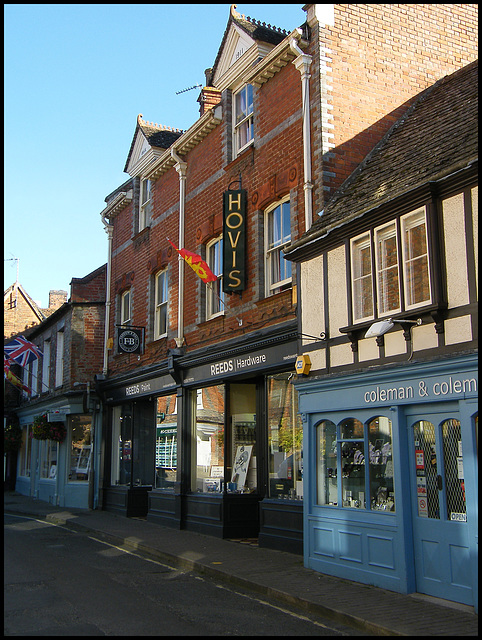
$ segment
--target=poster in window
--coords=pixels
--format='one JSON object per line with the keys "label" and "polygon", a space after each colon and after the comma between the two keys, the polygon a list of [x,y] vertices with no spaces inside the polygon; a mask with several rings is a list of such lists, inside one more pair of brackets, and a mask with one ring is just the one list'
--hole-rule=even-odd
{"label": "poster in window", "polygon": [[91,446],[89,445],[84,445],[81,450],[78,457],[76,471],[77,474],[88,474],[90,466]]}

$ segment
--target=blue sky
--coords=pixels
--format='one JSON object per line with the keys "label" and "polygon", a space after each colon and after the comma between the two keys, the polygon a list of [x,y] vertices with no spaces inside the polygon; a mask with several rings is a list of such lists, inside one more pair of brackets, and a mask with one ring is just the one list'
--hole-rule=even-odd
{"label": "blue sky", "polygon": [[[140,112],[147,121],[186,130],[199,118],[198,88],[176,96],[177,91],[204,82],[204,70],[213,66],[229,17],[230,4],[43,4],[6,4],[4,8],[4,145],[5,168],[4,173],[4,290],[15,282],[17,262],[11,258],[19,258],[19,282],[34,300],[47,308],[49,290],[62,289],[70,293],[70,279],[84,276],[107,262],[107,238],[99,215],[105,205],[105,197],[129,178],[123,170]],[[290,31],[306,21],[302,4],[237,4],[240,13]]]}

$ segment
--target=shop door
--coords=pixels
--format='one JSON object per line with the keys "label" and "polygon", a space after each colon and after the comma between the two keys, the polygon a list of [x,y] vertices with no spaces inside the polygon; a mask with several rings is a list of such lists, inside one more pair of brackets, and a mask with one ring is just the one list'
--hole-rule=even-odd
{"label": "shop door", "polygon": [[457,412],[451,412],[446,414],[430,413],[410,417],[411,452],[410,461],[412,496],[415,569],[417,592],[467,604],[473,604],[471,571],[469,556],[469,542],[466,511],[461,426]]}

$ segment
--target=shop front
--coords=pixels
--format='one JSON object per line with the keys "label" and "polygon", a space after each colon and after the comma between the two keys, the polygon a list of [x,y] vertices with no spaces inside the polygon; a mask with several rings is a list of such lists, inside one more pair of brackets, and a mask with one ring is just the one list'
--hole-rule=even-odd
{"label": "shop front", "polygon": [[166,364],[170,372],[156,377],[132,379],[105,390],[106,401],[110,403],[110,440],[112,445],[106,477],[111,480],[104,490],[104,508],[128,515],[146,516],[149,521],[224,538],[259,538],[259,544],[302,553],[302,432],[292,380],[296,355],[296,332],[292,331],[278,337],[258,335],[256,339],[173,358]]}
{"label": "shop front", "polygon": [[[17,461],[17,476],[15,488],[20,493],[57,506],[79,508],[96,508],[96,480],[94,472],[97,453],[94,448],[95,414],[83,413],[82,404],[71,403],[67,405],[31,408],[19,412],[19,420],[22,431],[22,444]],[[44,429],[51,431],[51,437],[44,435],[37,437],[37,429],[38,421],[42,416],[45,420]]]}
{"label": "shop front", "polygon": [[324,379],[299,381],[297,385],[304,424],[305,480],[304,550],[306,566],[321,572],[403,593],[418,592],[477,607],[477,430],[478,426],[477,399],[478,378],[475,358],[467,357],[406,366]]}

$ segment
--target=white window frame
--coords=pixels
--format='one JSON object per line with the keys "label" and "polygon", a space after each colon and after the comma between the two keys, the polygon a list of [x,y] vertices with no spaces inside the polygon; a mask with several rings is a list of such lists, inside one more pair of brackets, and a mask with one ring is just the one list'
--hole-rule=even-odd
{"label": "white window frame", "polygon": [[64,376],[64,331],[63,329],[57,332],[56,353],[55,383],[55,388],[63,386]]}
{"label": "white window frame", "polygon": [[[290,200],[289,196],[276,202],[265,210],[265,290],[266,296],[270,296],[292,286],[292,277],[291,262],[286,261],[286,269],[289,270],[289,276],[285,277],[280,273],[279,278],[275,281],[274,270],[274,265],[281,265],[283,249],[291,243],[291,211]],[[272,229],[272,220],[277,209],[280,209],[280,231],[280,238],[271,239]],[[283,208],[287,203],[289,206],[289,234],[285,231]]]}
{"label": "white window frame", "polygon": [[[400,271],[400,256],[397,233],[397,228],[396,219],[386,224],[376,228],[374,232],[375,257],[376,271],[376,288],[378,317],[388,316],[401,311],[401,294]],[[398,305],[389,309],[388,303],[389,299],[388,292],[389,292],[388,285],[390,272],[396,270],[397,283]],[[385,256],[380,257],[379,247],[383,244],[395,239],[396,262],[394,264],[385,262]]]}
{"label": "white window frame", "polygon": [[50,339],[44,341],[43,350],[42,375],[42,393],[48,392],[50,385],[50,372],[51,364],[50,366],[51,350],[51,343]]}
{"label": "white window frame", "polygon": [[[432,303],[432,290],[430,274],[430,263],[428,251],[427,220],[425,206],[413,212],[402,216],[400,220],[401,230],[403,279],[405,306],[406,310],[420,307]],[[413,291],[410,286],[413,280],[410,276],[411,267],[413,263],[421,261],[419,260],[426,260],[426,275],[428,286],[428,298],[417,301],[413,301]],[[423,224],[424,228],[423,232],[424,236],[425,252],[418,255],[413,255],[411,243],[407,242],[407,231],[410,231]],[[421,269],[418,269],[419,274]]]}
{"label": "white window frame", "polygon": [[217,282],[210,282],[206,288],[206,319],[210,319],[224,314],[225,310],[224,303],[225,295],[222,289],[223,273],[223,238],[220,236],[207,243],[206,252],[207,263],[210,269],[217,278]]}
{"label": "white window frame", "polygon": [[[369,320],[374,318],[374,303],[373,280],[372,255],[372,240],[370,232],[367,232],[351,239],[350,243],[351,247],[351,262],[352,302],[353,318],[354,322]],[[361,255],[363,251],[368,251],[369,269],[365,274],[361,270],[362,266],[365,262]],[[367,305],[361,303],[360,298],[364,293],[367,281],[369,284],[369,300]],[[371,313],[363,313],[364,309],[366,312],[370,306]]]}
{"label": "white window frame", "polygon": [[138,230],[139,232],[150,225],[151,211],[151,181],[148,179],[141,179],[140,184],[139,211],[139,215]]}
{"label": "white window frame", "polygon": [[[352,312],[354,324],[378,317],[390,316],[403,310],[408,311],[432,304],[433,296],[433,289],[430,266],[429,240],[428,236],[426,207],[421,207],[372,230],[359,235],[350,240]],[[357,274],[357,268],[360,262],[359,253],[359,247],[368,248],[369,245],[370,251],[370,262],[373,266],[373,254],[375,258],[374,272],[371,276],[372,302],[373,314],[358,318],[357,311],[360,307],[356,300],[360,287],[355,286],[357,281],[364,277],[368,278],[369,274]],[[386,274],[388,268],[397,269],[398,287],[398,307],[391,309],[382,306],[383,294],[380,285],[380,274]],[[425,300],[413,301],[413,295],[410,290],[411,280],[411,265],[417,261],[423,261],[425,268],[423,289],[428,288],[428,295]],[[389,267],[385,264],[381,264],[378,248],[379,242],[393,239],[395,238],[397,262]],[[424,251],[414,256],[413,251],[407,240],[407,233],[423,224],[423,236],[418,238],[422,240]],[[403,300],[401,293],[403,288],[404,295]],[[420,273],[419,268],[413,272]]]}
{"label": "white window frame", "polygon": [[254,142],[254,89],[252,84],[245,84],[242,88],[233,94],[233,144],[236,155],[240,153]]}
{"label": "white window frame", "polygon": [[[168,320],[168,272],[167,269],[158,272],[154,278],[154,341],[167,336]],[[164,312],[165,324],[164,331],[161,330],[160,323],[160,319]],[[161,278],[163,279],[161,295],[159,289],[159,282]]]}
{"label": "white window frame", "polygon": [[129,325],[131,322],[131,291],[132,290],[128,289],[121,294],[120,303],[120,325]]}
{"label": "white window frame", "polygon": [[39,381],[38,366],[39,362],[37,357],[31,364],[31,384],[32,396],[37,396],[39,393]]}

